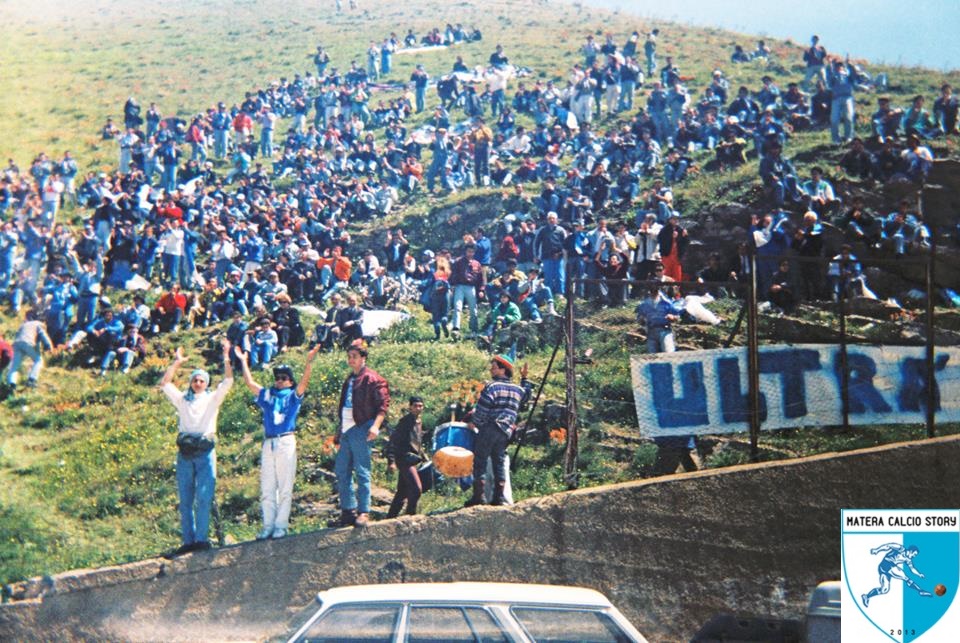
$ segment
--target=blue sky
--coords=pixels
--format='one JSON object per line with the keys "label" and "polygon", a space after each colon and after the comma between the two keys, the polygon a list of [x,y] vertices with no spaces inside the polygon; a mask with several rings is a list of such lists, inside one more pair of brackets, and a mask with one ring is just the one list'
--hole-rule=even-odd
{"label": "blue sky", "polygon": [[960,68],[960,0],[807,0],[763,3],[746,1],[692,0],[673,2],[662,0],[580,0],[583,4],[629,12],[641,17],[675,20],[795,40],[805,44],[813,33],[820,34],[822,43],[832,53],[845,54],[878,62],[908,65],[921,65],[943,70]]}

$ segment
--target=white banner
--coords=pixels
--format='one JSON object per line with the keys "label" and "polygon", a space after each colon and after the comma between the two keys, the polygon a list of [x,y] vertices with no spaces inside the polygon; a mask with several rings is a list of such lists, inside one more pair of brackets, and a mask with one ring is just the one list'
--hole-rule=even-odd
{"label": "white banner", "polygon": [[[642,435],[653,437],[743,432],[749,429],[748,373],[746,348],[631,355],[631,372],[639,424]],[[843,407],[841,393],[841,351],[838,345],[773,345],[759,348],[761,428],[765,430],[843,424]],[[924,347],[849,346],[847,352],[849,399],[849,421],[852,425],[924,422],[927,396],[925,351]],[[941,422],[960,422],[960,348],[936,348],[934,393],[937,401],[936,419]]]}

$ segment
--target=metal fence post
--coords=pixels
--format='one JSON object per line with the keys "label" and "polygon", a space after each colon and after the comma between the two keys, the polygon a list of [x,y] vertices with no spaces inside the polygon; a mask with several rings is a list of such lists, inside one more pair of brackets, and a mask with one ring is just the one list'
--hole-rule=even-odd
{"label": "metal fence post", "polygon": [[848,267],[848,261],[841,259],[840,272],[840,291],[838,295],[840,323],[840,355],[841,377],[841,395],[843,426],[844,430],[849,430],[849,381],[848,362],[846,316],[845,306],[846,302],[846,284],[843,277],[845,271]]}
{"label": "metal fence post", "polygon": [[926,377],[926,427],[928,437],[935,437],[935,417],[937,400],[935,374],[935,331],[934,316],[935,312],[934,299],[934,269],[936,250],[936,237],[931,234],[931,245],[926,270],[926,287],[927,291],[926,306],[926,349],[925,353]]}
{"label": "metal fence post", "polygon": [[566,306],[564,324],[564,330],[566,337],[565,367],[566,387],[567,441],[566,447],[564,468],[565,480],[568,489],[574,489],[578,487],[577,473],[578,451],[577,409],[576,398],[576,351],[574,315],[575,313],[574,302],[577,284],[568,272],[565,276],[566,286]]}
{"label": "metal fence post", "polygon": [[758,304],[756,270],[757,266],[755,253],[750,257],[751,267],[751,277],[748,295],[748,377],[750,418],[749,422],[750,436],[750,458],[753,463],[759,460],[760,405],[759,372]]}

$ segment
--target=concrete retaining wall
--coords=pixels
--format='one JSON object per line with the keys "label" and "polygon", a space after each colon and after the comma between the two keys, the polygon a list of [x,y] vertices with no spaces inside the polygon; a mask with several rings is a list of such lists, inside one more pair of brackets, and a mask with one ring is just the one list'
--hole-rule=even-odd
{"label": "concrete retaining wall", "polygon": [[808,592],[818,581],[839,577],[840,508],[939,508],[960,506],[960,437],[950,437],[780,463],[752,465],[584,490],[523,502],[512,508],[484,507],[431,517],[415,517],[373,524],[367,531],[343,530],[305,534],[275,542],[253,543],[187,556],[171,561],[152,560],[114,568],[66,573],[53,578],[41,598],[0,606],[0,640],[63,638],[162,640],[258,639],[280,632],[292,614],[320,589],[345,584],[412,581],[485,580],[573,584],[597,588],[608,595],[652,641],[687,640],[708,617],[721,610],[799,617],[804,610]]}

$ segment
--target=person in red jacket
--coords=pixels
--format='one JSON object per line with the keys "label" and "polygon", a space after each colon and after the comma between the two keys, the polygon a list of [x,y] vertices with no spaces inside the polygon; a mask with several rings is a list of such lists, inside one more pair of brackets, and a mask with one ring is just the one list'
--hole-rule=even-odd
{"label": "person in red jacket", "polygon": [[[369,523],[371,448],[371,442],[375,440],[384,421],[388,410],[390,399],[388,384],[379,374],[366,366],[368,347],[364,339],[356,339],[347,348],[347,359],[351,372],[343,382],[338,410],[340,421],[334,440],[339,446],[335,464],[341,509],[341,517],[336,526],[364,527]],[[357,477],[357,491],[354,495],[353,475]]]}
{"label": "person in red jacket", "polygon": [[187,297],[181,292],[179,284],[172,284],[171,290],[162,296],[157,302],[154,309],[151,313],[152,327],[153,333],[166,332],[177,328],[185,312],[187,304]]}

